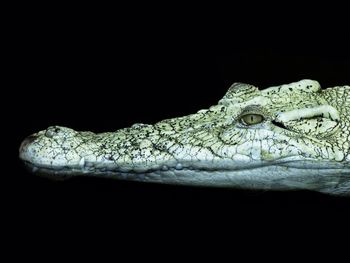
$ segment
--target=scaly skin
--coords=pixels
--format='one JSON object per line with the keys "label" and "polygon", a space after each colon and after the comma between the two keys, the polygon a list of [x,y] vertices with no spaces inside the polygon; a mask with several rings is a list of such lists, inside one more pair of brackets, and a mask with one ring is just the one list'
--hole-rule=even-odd
{"label": "scaly skin", "polygon": [[[131,127],[112,132],[97,134],[90,132],[78,132],[68,128],[54,126],[30,136],[20,146],[20,158],[35,172],[54,178],[64,178],[82,175],[174,184],[233,187],[251,189],[280,190],[306,189],[338,195],[350,195],[350,86],[329,88],[322,91],[317,81],[303,80],[298,82],[262,90],[250,85],[238,83],[233,84],[217,105],[188,116],[165,120],[152,125],[136,124]],[[253,123],[248,122],[255,119]]]}

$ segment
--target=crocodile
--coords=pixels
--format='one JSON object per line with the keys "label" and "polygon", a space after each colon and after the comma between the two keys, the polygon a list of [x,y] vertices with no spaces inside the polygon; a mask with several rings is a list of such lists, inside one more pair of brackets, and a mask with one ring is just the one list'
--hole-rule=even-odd
{"label": "crocodile", "polygon": [[114,132],[95,133],[88,131],[76,131],[70,128],[58,126],[52,126],[29,136],[20,144],[19,157],[32,172],[55,179],[66,179],[75,176],[91,176],[148,182],[182,185],[225,187],[254,190],[308,190],[335,195],[350,196],[350,86],[339,86],[323,89],[317,81],[305,79],[297,82],[259,90],[256,86],[242,83],[234,83],[218,104],[186,116],[163,120],[152,125],[137,123],[128,128],[121,129]]}

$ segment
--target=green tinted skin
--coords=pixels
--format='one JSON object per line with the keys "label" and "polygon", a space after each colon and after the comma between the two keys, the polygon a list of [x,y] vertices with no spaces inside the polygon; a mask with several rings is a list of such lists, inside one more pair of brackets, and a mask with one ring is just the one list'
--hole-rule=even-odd
{"label": "green tinted skin", "polygon": [[34,134],[25,139],[20,148],[20,157],[33,172],[45,175],[50,178],[68,178],[74,176],[91,176],[171,184],[242,188],[246,189],[287,190],[307,189],[337,195],[350,195],[350,86],[339,86],[322,90],[318,82],[310,80],[303,80],[298,82],[260,90],[255,86],[239,83],[233,84],[222,99],[215,105],[187,116],[164,120],[152,125],[136,124],[129,128],[98,134],[91,132],[80,132],[69,128],[54,126]]}

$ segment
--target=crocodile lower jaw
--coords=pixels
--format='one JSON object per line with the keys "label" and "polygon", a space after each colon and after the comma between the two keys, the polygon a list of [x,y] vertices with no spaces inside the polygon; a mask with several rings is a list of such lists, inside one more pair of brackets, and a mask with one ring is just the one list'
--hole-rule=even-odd
{"label": "crocodile lower jaw", "polygon": [[338,163],[324,162],[320,162],[316,160],[303,160],[295,161],[296,157],[289,157],[273,163],[242,167],[239,169],[210,169],[204,170],[188,167],[183,167],[177,166],[151,170],[143,171],[122,171],[117,169],[97,168],[92,166],[76,167],[51,167],[37,166],[29,162],[25,162],[27,168],[36,174],[56,180],[64,180],[76,176],[86,175],[88,176],[147,182],[168,184],[198,186],[224,187],[246,189],[279,190],[308,189],[306,190],[327,191],[323,189],[334,189],[334,186],[340,183],[345,176],[350,174],[350,168]]}

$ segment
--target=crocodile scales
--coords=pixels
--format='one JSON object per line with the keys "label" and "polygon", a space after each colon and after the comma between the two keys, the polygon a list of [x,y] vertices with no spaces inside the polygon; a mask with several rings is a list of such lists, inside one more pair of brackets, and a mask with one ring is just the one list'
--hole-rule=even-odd
{"label": "crocodile scales", "polygon": [[259,90],[256,86],[240,83],[234,83],[217,105],[190,115],[161,121],[153,125],[135,124],[131,127],[112,132],[96,134],[92,132],[81,132],[65,127],[53,126],[27,137],[20,146],[19,156],[34,173],[43,174],[51,178],[61,179],[83,175],[131,180],[172,184],[242,188],[243,189],[288,190],[304,189],[337,195],[350,195],[350,86],[339,86],[322,90],[318,81],[303,80],[294,83]]}

